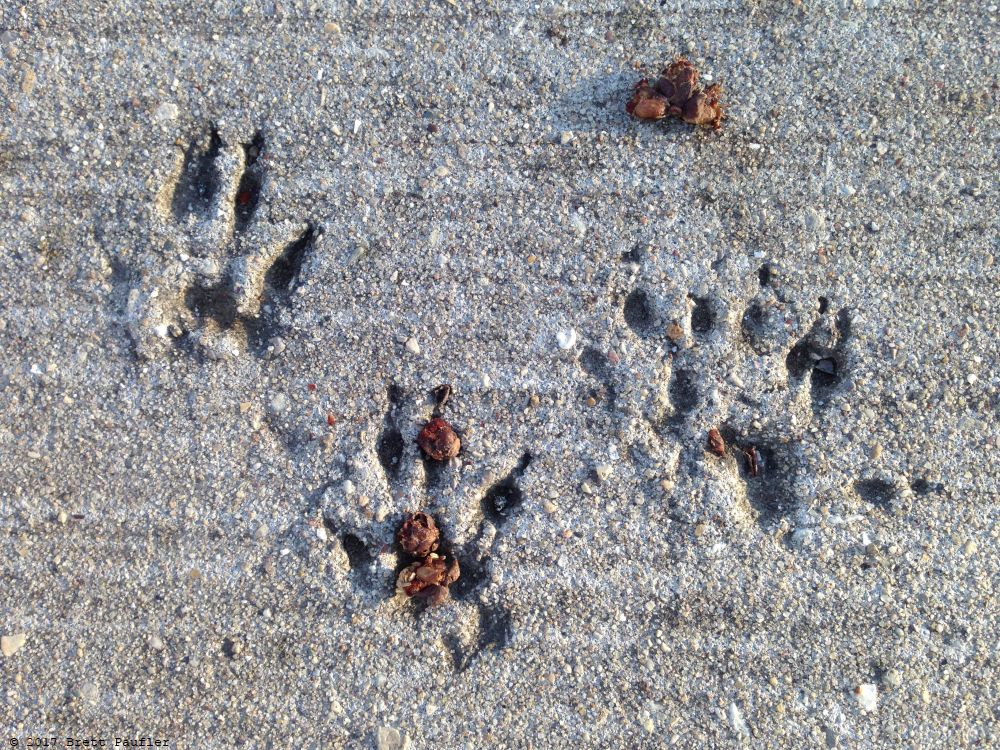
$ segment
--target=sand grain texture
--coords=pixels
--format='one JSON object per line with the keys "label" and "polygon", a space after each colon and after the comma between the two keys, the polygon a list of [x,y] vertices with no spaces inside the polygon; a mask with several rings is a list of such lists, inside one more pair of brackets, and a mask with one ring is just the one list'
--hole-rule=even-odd
{"label": "sand grain texture", "polygon": [[[997,742],[998,505],[997,18],[996,5],[790,2],[424,4],[41,1],[0,4],[0,353],[0,633],[27,639],[0,659],[0,736],[155,737],[179,747],[401,747],[424,748],[988,747]],[[679,53],[724,87],[728,116],[717,134],[672,122],[636,123],[623,112],[633,84]],[[392,542],[406,511],[431,512],[463,570],[445,605],[418,614],[393,595],[401,558]],[[449,463],[425,462],[415,441],[444,382],[455,388],[444,414],[461,437],[462,453]],[[727,455],[708,452],[708,429],[719,428]]]}

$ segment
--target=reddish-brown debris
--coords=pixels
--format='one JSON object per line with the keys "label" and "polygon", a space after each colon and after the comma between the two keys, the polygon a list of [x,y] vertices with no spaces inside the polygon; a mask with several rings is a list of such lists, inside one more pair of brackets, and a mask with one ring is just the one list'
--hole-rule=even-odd
{"label": "reddish-brown debris", "polygon": [[711,428],[708,433],[708,450],[712,453],[720,457],[725,456],[726,450],[725,442],[721,434],[717,428]]}
{"label": "reddish-brown debris", "polygon": [[422,512],[418,512],[407,515],[398,533],[398,541],[405,552],[409,555],[422,558],[437,550],[439,543],[439,531],[432,517]]}
{"label": "reddish-brown debris", "polygon": [[460,577],[459,562],[452,558],[449,562],[445,556],[432,553],[425,558],[408,566],[401,571],[397,580],[397,589],[410,597],[422,599],[433,605],[440,604],[448,598],[448,587]]}
{"label": "reddish-brown debris", "polygon": [[627,112],[638,119],[643,120],[657,120],[666,117],[668,102],[664,97],[658,94],[654,88],[649,85],[645,79],[636,85],[632,98],[626,105]]}
{"label": "reddish-brown debris", "polygon": [[434,418],[426,424],[419,434],[417,440],[419,446],[428,457],[436,461],[445,461],[457,456],[461,448],[461,441],[451,426],[443,418]]}
{"label": "reddish-brown debris", "polygon": [[743,452],[747,460],[747,472],[750,477],[756,477],[760,474],[759,463],[759,455],[755,447],[751,447],[748,449],[744,449]]}
{"label": "reddish-brown debris", "polygon": [[719,102],[723,90],[720,84],[714,84],[704,89],[698,83],[699,71],[685,58],[679,58],[662,71],[661,75],[652,86],[645,78],[636,85],[631,99],[626,105],[627,112],[640,120],[657,120],[669,116],[676,117],[690,124],[719,130],[724,114],[724,106]]}
{"label": "reddish-brown debris", "polygon": [[445,406],[453,393],[453,387],[449,384],[443,384],[433,389],[432,393],[435,400],[434,416],[438,416],[442,413]]}

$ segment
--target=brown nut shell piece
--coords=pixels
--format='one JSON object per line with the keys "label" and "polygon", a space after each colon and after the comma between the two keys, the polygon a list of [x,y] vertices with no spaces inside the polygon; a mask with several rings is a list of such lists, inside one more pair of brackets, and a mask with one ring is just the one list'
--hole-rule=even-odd
{"label": "brown nut shell piece", "polygon": [[[441,603],[446,598],[447,588],[459,578],[460,572],[458,561],[454,559],[448,561],[446,557],[432,553],[422,560],[411,564],[401,571],[397,580],[397,590],[410,597],[416,597],[427,600],[430,604]],[[438,588],[446,589],[442,595]]]}
{"label": "brown nut shell piece", "polygon": [[666,116],[668,104],[667,100],[659,94],[645,80],[636,85],[632,98],[626,105],[626,111],[634,117],[641,120],[654,120],[661,119]]}
{"label": "brown nut shell piece", "polygon": [[436,461],[445,461],[457,456],[461,448],[461,441],[451,426],[443,418],[434,418],[426,424],[419,434],[417,440],[419,446],[428,457]]}
{"label": "brown nut shell piece", "polygon": [[417,592],[413,597],[425,601],[428,606],[438,606],[447,601],[450,597],[449,587],[435,584],[431,584]]}
{"label": "brown nut shell piece", "polygon": [[672,106],[681,107],[692,95],[697,90],[699,74],[696,68],[685,58],[679,58],[661,71],[661,75],[656,84],[656,89],[667,98]]}
{"label": "brown nut shell piece", "polygon": [[398,535],[398,541],[405,552],[414,557],[424,558],[432,552],[436,551],[439,545],[439,531],[432,517],[424,512],[417,512],[408,515],[401,526]]}
{"label": "brown nut shell piece", "polygon": [[724,115],[722,108],[718,101],[721,91],[720,84],[715,84],[705,91],[697,91],[684,105],[682,111],[682,119],[687,123],[704,127],[710,127],[714,129],[719,129]]}
{"label": "brown nut shell piece", "polygon": [[712,453],[720,457],[725,456],[726,450],[725,442],[721,434],[717,428],[711,428],[708,433],[708,450]]}

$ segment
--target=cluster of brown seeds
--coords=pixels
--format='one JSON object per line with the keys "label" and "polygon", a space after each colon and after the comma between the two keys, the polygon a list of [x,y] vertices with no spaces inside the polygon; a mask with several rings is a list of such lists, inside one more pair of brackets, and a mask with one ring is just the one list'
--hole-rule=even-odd
{"label": "cluster of brown seeds", "polygon": [[424,512],[416,512],[408,515],[401,526],[397,537],[401,547],[406,554],[417,559],[401,571],[397,579],[397,592],[424,601],[431,606],[442,604],[449,598],[449,586],[460,577],[460,568],[457,560],[438,553],[440,533],[432,517]]}
{"label": "cluster of brown seeds", "polygon": [[699,84],[699,71],[685,58],[679,58],[663,70],[659,78],[652,84],[645,78],[635,86],[632,98],[626,105],[627,112],[639,120],[660,120],[669,116],[678,118],[690,124],[718,130],[724,117],[724,106],[719,102],[723,88],[717,83],[703,89]]}

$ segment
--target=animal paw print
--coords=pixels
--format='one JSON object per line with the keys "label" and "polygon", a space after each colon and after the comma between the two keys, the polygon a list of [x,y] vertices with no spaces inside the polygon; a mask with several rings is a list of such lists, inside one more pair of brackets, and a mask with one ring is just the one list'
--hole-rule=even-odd
{"label": "animal paw print", "polygon": [[[825,297],[809,311],[786,296],[773,269],[765,266],[759,272],[760,291],[743,305],[718,297],[689,294],[683,300],[651,288],[634,288],[623,297],[622,322],[642,346],[669,350],[654,390],[659,397],[642,407],[644,416],[659,441],[658,451],[676,454],[677,479],[682,482],[704,471],[719,473],[729,490],[719,490],[713,501],[726,508],[729,495],[739,496],[746,515],[768,530],[803,507],[803,486],[810,484],[810,463],[802,447],[803,436],[824,420],[831,403],[845,392],[852,361],[852,314],[846,307],[834,312]],[[727,447],[724,457],[711,456],[707,431],[717,427]]]}
{"label": "animal paw print", "polygon": [[[319,504],[328,529],[336,529],[348,556],[354,582],[365,580],[365,599],[388,612],[414,612],[415,627],[441,631],[421,638],[440,638],[452,655],[455,670],[464,671],[486,652],[507,647],[514,636],[514,615],[498,601],[492,588],[494,566],[500,563],[499,544],[520,513],[526,496],[522,486],[533,459],[528,451],[490,468],[471,468],[463,454],[449,461],[432,461],[421,452],[415,440],[419,431],[432,415],[432,402],[410,396],[401,388],[391,384],[386,392],[383,420],[362,433],[360,453],[345,464],[346,481],[330,483]],[[460,563],[460,577],[450,587],[450,601],[440,607],[427,607],[396,592],[397,577],[411,559],[396,548],[396,532],[407,512],[429,512],[441,530],[439,553]],[[450,419],[461,436],[461,414]],[[351,492],[343,491],[347,482]]]}
{"label": "animal paw print", "polygon": [[261,200],[268,188],[266,143],[261,132],[240,146],[229,146],[214,127],[190,144],[183,154],[178,152],[174,170],[160,191],[155,206],[154,242],[160,249],[144,257],[137,274],[138,282],[129,293],[126,320],[139,357],[154,358],[175,346],[213,360],[237,356],[247,351],[260,355],[275,351],[275,337],[289,322],[289,302],[304,263],[315,247],[319,232],[310,224],[263,220]]}
{"label": "animal paw print", "polygon": [[790,334],[782,295],[765,293],[751,300],[741,317],[742,346],[750,358],[764,361],[764,371],[770,373],[761,386],[763,399],[746,390],[720,421],[720,431],[731,448],[725,460],[743,482],[747,500],[762,527],[768,530],[804,507],[802,484],[810,484],[810,463],[802,453],[803,436],[825,420],[832,402],[844,392],[851,364],[851,312],[847,307],[831,314],[826,299],[821,300],[806,333],[796,340]]}

